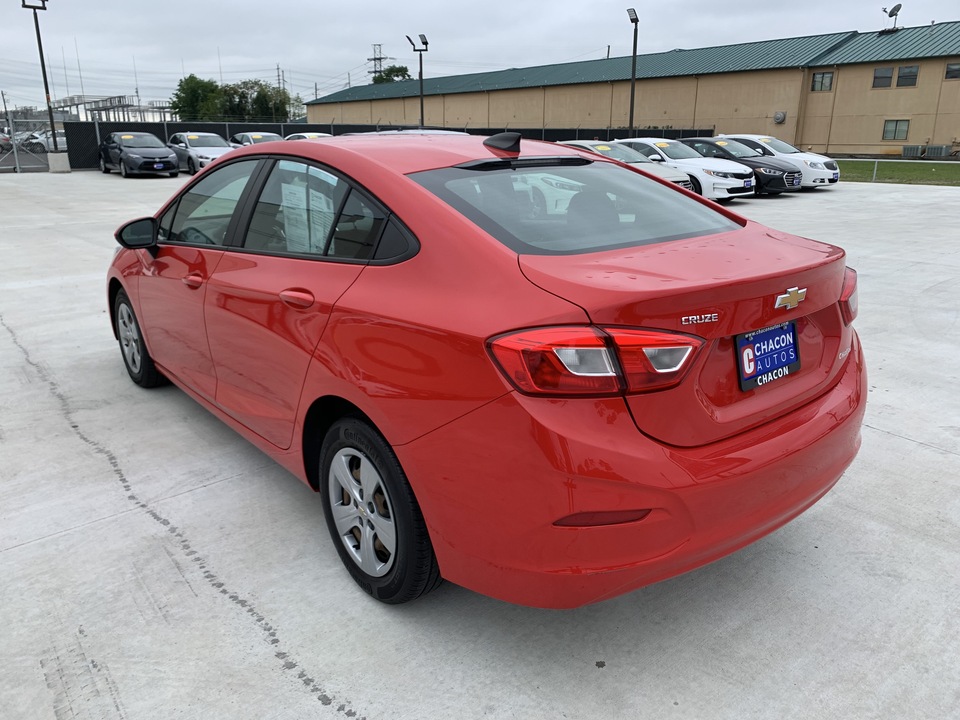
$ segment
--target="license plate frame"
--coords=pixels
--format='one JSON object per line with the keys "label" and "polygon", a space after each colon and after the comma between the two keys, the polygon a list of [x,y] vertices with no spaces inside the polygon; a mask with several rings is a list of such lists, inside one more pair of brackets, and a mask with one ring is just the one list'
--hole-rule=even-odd
{"label": "license plate frame", "polygon": [[787,321],[778,324],[735,336],[739,388],[745,392],[756,389],[796,373],[800,368],[800,355],[795,321]]}

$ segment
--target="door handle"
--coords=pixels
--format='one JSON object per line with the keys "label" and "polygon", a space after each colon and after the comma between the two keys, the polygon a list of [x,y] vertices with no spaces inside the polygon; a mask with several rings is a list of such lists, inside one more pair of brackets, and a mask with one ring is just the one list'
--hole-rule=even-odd
{"label": "door handle", "polygon": [[314,295],[308,291],[295,289],[288,289],[280,292],[279,295],[280,299],[287,305],[295,308],[306,309],[312,306],[315,301]]}
{"label": "door handle", "polygon": [[194,288],[198,288],[202,286],[203,282],[203,277],[196,273],[192,273],[182,278],[182,282],[189,287]]}

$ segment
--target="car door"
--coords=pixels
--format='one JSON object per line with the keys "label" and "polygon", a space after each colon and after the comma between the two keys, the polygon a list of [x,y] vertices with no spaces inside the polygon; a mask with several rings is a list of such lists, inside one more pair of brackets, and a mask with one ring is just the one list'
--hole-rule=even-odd
{"label": "car door", "polygon": [[119,135],[116,133],[111,133],[107,139],[104,150],[104,157],[105,163],[109,166],[117,166],[120,151],[119,144]]}
{"label": "car door", "polygon": [[216,403],[232,417],[278,447],[287,448],[291,445],[300,397],[307,370],[335,303],[362,272],[386,221],[386,213],[339,176],[303,162],[284,160],[275,163],[252,212],[241,250],[225,254],[210,279],[206,302],[207,335],[218,378]]}
{"label": "car door", "polygon": [[223,256],[235,219],[235,212],[259,164],[259,160],[251,159],[225,165],[189,187],[161,219],[159,241],[154,257],[145,251],[140,254],[144,264],[139,283],[140,313],[145,336],[149,338],[151,355],[161,367],[204,398],[213,401],[216,395],[217,380],[206,335],[204,316],[204,303],[209,279]]}

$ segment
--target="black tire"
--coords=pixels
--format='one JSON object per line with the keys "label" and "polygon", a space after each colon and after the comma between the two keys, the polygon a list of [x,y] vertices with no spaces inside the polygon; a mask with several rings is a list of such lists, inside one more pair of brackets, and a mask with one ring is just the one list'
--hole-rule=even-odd
{"label": "black tire", "polygon": [[432,546],[420,508],[399,462],[388,443],[375,429],[362,419],[348,416],[334,423],[324,438],[321,454],[319,487],[328,529],[343,564],[364,591],[385,604],[399,604],[414,600],[436,588],[442,581]]}
{"label": "black tire", "polygon": [[197,169],[192,158],[188,158],[187,167],[187,172],[191,175],[196,175]]}
{"label": "black tire", "polygon": [[692,175],[689,175],[692,184],[692,188],[695,193],[702,196],[703,194],[701,185],[698,179]]}
{"label": "black tire", "polygon": [[169,175],[170,178],[174,178],[178,177],[179,173],[179,171],[172,171],[174,172],[170,172]]}
{"label": "black tire", "polygon": [[129,178],[130,174],[128,170],[125,162],[122,157],[118,161],[119,169],[120,173],[123,178]]}
{"label": "black tire", "polygon": [[114,316],[115,330],[125,367],[132,381],[143,388],[152,388],[165,384],[167,380],[156,367],[146,348],[140,328],[130,301],[125,291],[119,290],[114,302]]}
{"label": "black tire", "polygon": [[109,174],[110,170],[107,166],[102,155],[99,158],[99,163],[100,171],[105,174]]}

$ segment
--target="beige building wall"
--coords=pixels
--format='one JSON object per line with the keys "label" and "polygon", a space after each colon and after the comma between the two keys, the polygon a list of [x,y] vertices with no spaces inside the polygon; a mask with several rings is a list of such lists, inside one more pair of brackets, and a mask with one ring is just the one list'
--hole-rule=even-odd
{"label": "beige building wall", "polygon": [[[843,154],[901,154],[903,145],[960,143],[960,79],[945,80],[946,63],[960,62],[960,58],[850,65],[828,68],[794,69],[641,80],[636,83],[635,127],[714,128],[717,133],[734,132],[769,134],[815,152]],[[460,129],[483,128],[598,128],[625,129],[629,121],[630,81],[431,96],[425,98],[425,125]],[[409,98],[307,106],[309,123],[376,124],[416,124],[419,120],[419,96]],[[883,141],[884,121],[910,120],[907,139]],[[917,87],[896,87],[899,65],[920,65]],[[873,88],[873,74],[876,67],[894,67],[892,88]],[[811,91],[814,72],[834,72],[831,91]],[[786,113],[782,124],[774,120],[776,112]]]}

